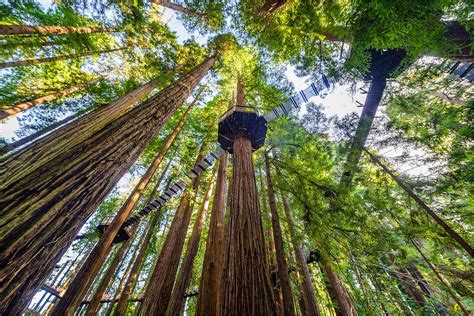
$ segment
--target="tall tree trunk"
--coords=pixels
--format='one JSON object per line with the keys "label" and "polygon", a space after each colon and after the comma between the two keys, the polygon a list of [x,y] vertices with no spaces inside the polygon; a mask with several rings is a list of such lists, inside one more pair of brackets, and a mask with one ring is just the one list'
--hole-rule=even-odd
{"label": "tall tree trunk", "polygon": [[166,313],[168,315],[180,315],[184,307],[186,291],[189,285],[193,268],[194,260],[198,252],[202,229],[206,216],[208,205],[207,203],[210,197],[211,191],[213,186],[214,178],[218,165],[216,164],[206,189],[205,190],[196,217],[192,232],[188,242],[185,254],[177,277]]}
{"label": "tall tree trunk", "polygon": [[144,191],[164,158],[165,155],[176,137],[181,130],[193,107],[201,95],[203,88],[201,88],[193,102],[188,107],[186,111],[143,176],[141,178],[126,201],[104,233],[87,260],[77,275],[74,282],[68,289],[58,305],[54,309],[53,314],[61,315],[65,313],[69,313],[75,310],[80,302],[83,298],[105,260],[112,246],[113,241],[118,232],[137,204]]}
{"label": "tall tree trunk", "polygon": [[[105,109],[85,118],[73,122],[66,127],[0,162],[0,208],[0,314],[6,310],[18,314],[28,302],[77,234],[81,226],[161,129],[178,107],[188,96],[216,61],[214,56],[204,60],[201,64],[147,101],[111,122],[107,115],[114,116],[115,107],[109,112]],[[58,133],[62,138],[69,133],[70,138],[56,139]]]}
{"label": "tall tree trunk", "polygon": [[327,285],[329,286],[328,291],[332,299],[336,306],[335,307],[336,315],[341,316],[347,316],[356,315],[355,309],[347,291],[345,287],[341,281],[339,277],[334,271],[329,260],[325,255],[321,254],[321,258],[320,262],[322,270],[326,275],[329,283]]}
{"label": "tall tree trunk", "polygon": [[[68,270],[65,270],[71,268],[73,264],[74,266],[74,261],[80,256],[78,254],[75,259],[75,260],[70,260],[65,262],[58,272],[57,274],[51,282],[51,287],[55,288],[56,282],[61,279],[60,278],[64,272],[68,273]],[[37,302],[32,308],[32,310],[37,310],[39,306],[41,306],[44,300],[49,292],[45,291],[41,297]]]}
{"label": "tall tree trunk", "polygon": [[414,240],[410,239],[411,243],[413,244],[415,248],[418,252],[423,258],[438,279],[444,286],[446,290],[461,309],[464,312],[462,313],[466,316],[471,314],[469,312],[466,308],[461,302],[455,293],[453,292],[452,287],[439,273],[433,263],[428,258],[424,253],[419,246]]}
{"label": "tall tree trunk", "polygon": [[0,155],[3,155],[21,146],[31,142],[39,138],[53,130],[70,122],[77,118],[77,114],[75,114],[64,118],[64,119],[50,125],[45,128],[38,131],[30,135],[20,139],[1,148],[0,149]]}
{"label": "tall tree trunk", "polygon": [[119,249],[114,256],[113,260],[100,280],[99,284],[87,307],[85,315],[89,316],[93,316],[97,314],[100,308],[100,302],[103,298],[104,295],[111,280],[115,274],[117,269],[122,261],[130,244],[133,240],[135,234],[138,227],[138,222],[131,227],[130,232],[130,238],[126,241],[119,245]]}
{"label": "tall tree trunk", "polygon": [[295,229],[295,225],[292,216],[287,198],[284,195],[282,198],[285,212],[288,223],[290,233],[293,243],[294,250],[297,264],[303,280],[302,285],[302,294],[304,302],[305,308],[305,315],[317,316],[321,315],[317,304],[316,297],[312,281],[311,276],[310,270],[306,261],[303,248],[300,241],[298,240]]}
{"label": "tall tree trunk", "polygon": [[463,248],[474,258],[474,248],[470,246],[468,242],[455,231],[443,220],[427,205],[421,199],[417,194],[413,191],[397,176],[374,155],[370,152],[364,147],[363,149],[378,166],[382,168],[384,172],[388,174],[416,203],[424,210],[425,210],[428,215],[434,219],[437,224],[441,226],[445,232]]}
{"label": "tall tree trunk", "polygon": [[[139,241],[138,241],[137,245],[134,249],[133,254],[131,254],[131,258],[128,263],[122,276],[120,280],[116,290],[113,296],[113,300],[105,312],[105,316],[111,315],[115,302],[118,302],[118,300],[129,276],[130,271],[135,259],[140,247],[139,247],[142,242],[144,237],[145,237],[146,233],[144,232],[141,236]],[[118,274],[119,270],[117,270]]]}
{"label": "tall tree trunk", "polygon": [[[160,206],[155,212],[155,213],[149,221],[145,229],[146,234],[145,235],[142,242],[139,246],[139,250],[137,255],[131,268],[129,277],[126,282],[123,290],[118,299],[118,303],[115,312],[115,316],[121,316],[125,315],[131,293],[132,293],[139,275],[139,274],[148,246],[153,235],[154,229],[157,224],[161,219],[162,215],[162,207]],[[161,181],[159,179],[144,205],[151,203],[155,196]],[[162,176],[165,175],[171,163],[172,159],[170,159],[167,164],[164,171],[163,170]]]}
{"label": "tall tree trunk", "polygon": [[180,5],[173,3],[168,0],[153,0],[151,1],[156,4],[170,9],[176,11],[180,12],[184,14],[200,18],[202,18],[206,17],[206,14],[205,14],[190,10]]}
{"label": "tall tree trunk", "polygon": [[[192,188],[187,187],[182,196],[161,251],[156,265],[151,274],[149,283],[145,291],[144,298],[137,315],[165,315],[170,298],[179,264],[179,263],[192,213],[193,206],[192,195],[199,189],[200,178],[198,175],[193,181]],[[195,165],[199,163],[204,156],[204,151],[208,147],[205,140],[196,159]]]}
{"label": "tall tree trunk", "polygon": [[370,132],[377,110],[383,96],[389,74],[398,67],[407,53],[403,50],[395,49],[391,49],[383,52],[372,50],[370,52],[372,58],[368,75],[371,79],[371,82],[362,111],[355,134],[352,140],[351,146],[348,153],[346,162],[343,168],[343,174],[340,183],[340,189],[344,192],[350,187],[360,159],[364,145]]}
{"label": "tall tree trunk", "polygon": [[97,27],[94,26],[90,27],[85,26],[81,27],[65,26],[39,26],[17,25],[0,25],[0,35],[28,35],[32,34],[39,35],[56,35],[79,34],[94,33],[113,32],[117,30],[113,28]]}
{"label": "tall tree trunk", "polygon": [[413,278],[417,283],[419,287],[427,296],[431,296],[433,291],[433,290],[421,273],[416,266],[415,262],[410,262],[408,265],[407,270],[409,271]]}
{"label": "tall tree trunk", "polygon": [[285,315],[295,315],[295,310],[288,271],[288,267],[285,253],[281,228],[277,208],[270,167],[270,162],[267,154],[265,156],[265,161],[269,202],[271,213],[272,230],[276,248],[276,254],[280,287],[282,289],[284,312]]}
{"label": "tall tree trunk", "polygon": [[350,147],[346,162],[343,168],[344,172],[341,179],[341,184],[342,188],[347,188],[351,184],[359,162],[362,153],[362,149],[365,144],[373,123],[375,116],[386,86],[386,78],[376,78],[371,82],[357,128]]}
{"label": "tall tree trunk", "polygon": [[263,198],[262,199],[262,209],[265,219],[269,226],[265,231],[265,239],[267,243],[267,247],[270,273],[273,289],[274,296],[276,301],[278,311],[278,315],[284,315],[283,296],[281,290],[281,288],[276,280],[278,279],[277,274],[278,269],[276,259],[276,248],[271,225],[271,220],[268,202],[270,202],[264,197],[266,196],[264,179],[263,178],[263,171],[259,169],[260,179],[260,184],[261,190],[260,194]]}
{"label": "tall tree trunk", "polygon": [[[270,226],[265,232],[265,238],[268,243],[269,261],[270,267],[270,271],[276,270],[277,263],[276,262],[276,257],[275,252],[276,252],[274,239],[271,228]],[[268,202],[266,198],[262,198],[262,206],[263,210],[262,210],[266,217],[266,220],[269,224],[271,221],[269,209]],[[260,170],[260,178],[261,196],[265,197],[266,193],[264,180],[263,177],[263,172],[264,171]]]}
{"label": "tall tree trunk", "polygon": [[229,237],[226,247],[225,272],[223,283],[224,289],[222,303],[222,315],[276,315],[276,308],[272,291],[262,223],[258,202],[258,196],[252,154],[252,147],[250,139],[244,135],[240,135],[235,138],[233,150],[233,178],[229,226]]}
{"label": "tall tree trunk", "polygon": [[65,55],[52,57],[40,58],[28,60],[10,62],[6,62],[0,63],[0,69],[24,66],[29,66],[43,63],[52,62],[71,59],[76,58],[96,55],[113,52],[121,51],[129,49],[131,47],[128,46],[124,47],[99,51],[87,52]]}
{"label": "tall tree trunk", "polygon": [[411,278],[409,273],[406,269],[402,268],[397,268],[394,272],[395,277],[397,280],[399,285],[404,291],[413,301],[418,307],[423,308],[427,303],[425,298],[423,294],[416,286]]}
{"label": "tall tree trunk", "polygon": [[218,164],[218,170],[216,182],[216,186],[212,208],[208,234],[199,289],[199,293],[196,310],[196,315],[202,316],[211,315],[219,315],[221,298],[221,286],[223,270],[224,244],[225,208],[225,198],[227,167],[227,152],[220,157]]}
{"label": "tall tree trunk", "polygon": [[100,77],[84,83],[67,88],[63,90],[46,95],[27,101],[21,102],[14,105],[5,109],[0,110],[0,119],[3,119],[13,115],[17,114],[26,110],[37,106],[38,105],[53,101],[73,93],[77,91],[93,85],[104,77]]}
{"label": "tall tree trunk", "polygon": [[[53,159],[85,141],[90,137],[111,123],[130,109],[133,105],[153,91],[157,86],[155,82],[151,81],[129,92],[125,95],[114,101],[85,115],[79,119],[64,126],[36,143],[32,144],[21,151],[15,154],[15,159],[9,159],[8,168],[14,168],[18,172],[25,167],[23,163],[28,162],[37,161],[45,163]],[[0,160],[0,167],[6,166]]]}

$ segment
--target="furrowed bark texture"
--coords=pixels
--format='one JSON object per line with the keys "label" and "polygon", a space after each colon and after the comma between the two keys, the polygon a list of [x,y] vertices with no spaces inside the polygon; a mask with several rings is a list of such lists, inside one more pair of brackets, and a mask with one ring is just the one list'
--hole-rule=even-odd
{"label": "furrowed bark texture", "polygon": [[[140,244],[138,246],[139,249],[137,254],[130,269],[129,277],[128,277],[121,293],[117,290],[116,298],[118,303],[115,311],[115,315],[125,315],[131,293],[132,293],[139,275],[140,270],[142,266],[142,262],[146,254],[147,249],[152,236],[153,236],[154,228],[161,219],[162,215],[162,207],[160,206],[155,212],[150,220],[149,220],[145,229],[145,233]],[[171,163],[172,159],[169,160],[160,178],[155,185],[151,193],[144,204],[147,205],[152,202],[156,194],[160,184],[166,173]]]}
{"label": "furrowed bark texture", "polygon": [[294,250],[297,264],[303,280],[302,285],[302,295],[304,303],[305,309],[305,315],[317,316],[321,315],[317,304],[316,297],[312,281],[311,276],[310,270],[306,261],[302,245],[298,240],[296,235],[295,226],[290,209],[287,197],[283,196],[282,198],[285,212],[288,223],[289,229],[293,243]]}
{"label": "furrowed bark texture", "polygon": [[284,313],[286,315],[295,315],[295,310],[288,271],[288,268],[283,241],[282,233],[277,208],[270,167],[270,162],[267,154],[265,156],[265,160],[267,183],[269,202],[271,213],[272,230],[275,243],[276,256],[278,269],[279,283],[282,290]]}
{"label": "furrowed bark texture", "polygon": [[88,52],[73,54],[59,56],[27,60],[10,62],[6,62],[0,63],[0,69],[24,66],[29,66],[38,64],[42,63],[58,61],[76,58],[96,55],[106,53],[121,51],[131,48],[129,47],[120,47],[122,48],[111,49],[99,51]]}
{"label": "furrowed bark texture", "polygon": [[[158,260],[151,274],[148,286],[145,291],[144,298],[137,315],[165,315],[167,307],[169,303],[185,240],[193,209],[193,193],[198,191],[200,180],[199,176],[193,179],[192,188],[188,187],[183,193],[178,207],[161,250]],[[195,165],[200,162],[204,155],[206,146],[204,142],[197,157]]]}
{"label": "furrowed bark texture", "polygon": [[276,315],[276,309],[271,284],[261,217],[257,198],[258,194],[252,157],[252,148],[250,138],[243,136],[237,136],[234,143],[233,152],[233,178],[229,225],[229,237],[226,247],[224,286],[222,305],[222,315]]}
{"label": "furrowed bark texture", "polygon": [[[144,232],[140,237],[137,244],[133,250],[133,253],[130,254],[131,258],[128,263],[116,289],[113,293],[113,302],[111,302],[105,311],[105,316],[111,315],[113,308],[114,310],[115,302],[118,302],[118,300],[124,287],[129,275],[132,266],[139,250],[141,244],[146,234]],[[115,278],[117,278],[121,268],[119,265],[119,267],[116,271]],[[111,283],[109,289],[113,284],[114,283]]]}
{"label": "furrowed bark texture", "polygon": [[5,154],[21,146],[31,142],[41,137],[49,132],[70,122],[77,118],[76,114],[69,116],[64,119],[50,125],[45,128],[38,131],[30,135],[20,139],[1,148],[0,149],[0,155]]}
{"label": "furrowed bark texture", "polygon": [[192,90],[212,66],[216,58],[210,57],[190,72],[139,106],[120,116],[124,109],[129,106],[131,102],[123,102],[121,106],[102,108],[93,115],[89,115],[74,122],[8,158],[0,163],[0,305],[0,313],[8,310],[19,313],[29,300],[70,244],[86,219],[92,213],[180,105],[190,94]]}
{"label": "furrowed bark texture", "polygon": [[117,269],[122,261],[131,242],[132,242],[138,226],[136,223],[130,230],[130,238],[126,241],[119,245],[119,249],[115,255],[110,265],[107,269],[105,273],[102,277],[96,290],[88,305],[85,315],[90,316],[96,315],[100,308],[100,302],[103,298],[109,284]]}
{"label": "furrowed bark texture", "polygon": [[25,35],[29,34],[42,35],[57,35],[78,34],[93,33],[112,32],[116,30],[112,28],[96,27],[83,27],[61,26],[40,26],[18,25],[0,25],[0,35]]}
{"label": "furrowed bark texture", "polygon": [[334,271],[328,258],[321,254],[320,264],[323,271],[326,275],[329,283],[327,285],[329,286],[328,291],[333,301],[336,305],[335,307],[336,315],[345,316],[349,316],[356,315],[355,309],[347,291],[339,277]]}
{"label": "furrowed bark texture", "polygon": [[119,316],[125,315],[126,310],[130,296],[132,293],[139,275],[142,264],[144,258],[149,244],[152,236],[153,236],[154,228],[161,218],[162,214],[162,208],[160,207],[155,213],[152,218],[149,222],[146,228],[146,234],[142,243],[140,246],[140,249],[135,259],[128,278],[126,282],[123,290],[118,299],[118,304],[115,310],[114,315]]}
{"label": "furrowed bark texture", "polygon": [[[283,298],[280,287],[277,283],[277,272],[276,251],[271,224],[265,231],[265,237],[268,254],[269,266],[274,297],[275,297],[279,315],[284,315]],[[260,195],[263,195],[262,202],[262,209],[265,219],[267,223],[271,223],[268,201],[265,197],[266,196],[265,185],[263,177],[263,173],[260,169],[260,184],[261,190]]]}
{"label": "furrowed bark texture", "polygon": [[208,236],[206,242],[206,247],[200,283],[198,300],[196,310],[196,314],[201,316],[214,315],[219,315],[220,311],[221,293],[221,288],[223,269],[224,247],[225,204],[225,197],[227,170],[227,153],[225,153],[219,158],[216,186],[210,220]]}
{"label": "furrowed bark texture", "polygon": [[17,153],[11,158],[4,162],[0,160],[0,167],[2,171],[8,163],[8,168],[18,172],[24,168],[24,163],[29,162],[32,168],[38,168],[38,165],[44,164],[60,155],[64,152],[85,141],[94,134],[111,123],[126,112],[137,102],[153,91],[157,86],[152,80],[144,85],[137,88],[107,105],[97,109],[85,115],[79,119],[59,129],[38,142],[30,145]]}
{"label": "furrowed bark texture", "polygon": [[168,315],[180,315],[184,308],[186,298],[185,297],[186,291],[189,285],[193,268],[194,260],[198,252],[202,229],[206,215],[208,206],[207,204],[212,190],[217,164],[216,164],[213,171],[213,174],[208,183],[198,210],[192,232],[189,238],[185,254],[178,273],[168,307],[166,313]]}
{"label": "furrowed bark texture", "polygon": [[455,231],[442,219],[412,190],[398,177],[374,155],[370,152],[364,147],[364,150],[376,164],[396,182],[411,198],[417,202],[417,203],[441,228],[454,240],[472,256],[470,257],[474,257],[474,248],[470,246],[468,242],[461,236]]}
{"label": "furrowed bark texture", "polygon": [[100,77],[85,83],[73,86],[63,90],[43,96],[36,98],[32,100],[21,102],[16,104],[11,107],[4,109],[0,111],[0,119],[2,119],[21,112],[26,110],[48,102],[53,101],[60,98],[92,85],[98,82],[102,77]]}
{"label": "furrowed bark texture", "polygon": [[57,312],[62,313],[69,310],[75,310],[82,299],[86,294],[87,289],[89,288],[105,260],[112,246],[113,241],[118,232],[137,204],[142,195],[165,156],[165,155],[176,137],[181,130],[193,107],[203,90],[201,89],[194,101],[190,104],[175,128],[162,147],[145,173],[135,187],[124,204],[116,215],[113,221],[107,228],[102,237],[94,248],[89,257],[75,278],[75,282],[68,289],[55,310],[53,314]]}

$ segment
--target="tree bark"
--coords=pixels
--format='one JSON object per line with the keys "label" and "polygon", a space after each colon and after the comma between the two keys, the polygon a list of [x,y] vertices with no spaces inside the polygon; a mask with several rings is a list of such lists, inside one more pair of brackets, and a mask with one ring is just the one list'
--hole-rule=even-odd
{"label": "tree bark", "polygon": [[88,305],[85,315],[89,316],[93,316],[97,314],[100,308],[100,301],[102,300],[112,278],[115,274],[117,269],[122,261],[130,244],[133,239],[139,224],[134,224],[130,230],[130,237],[131,238],[119,245],[119,249],[114,256],[114,258],[104,274],[101,279],[97,288]]}
{"label": "tree bark", "polygon": [[131,48],[127,46],[124,47],[99,51],[87,52],[65,55],[52,57],[40,58],[28,60],[10,62],[6,62],[0,63],[0,69],[10,68],[14,67],[27,66],[35,65],[43,63],[52,62],[71,59],[107,53],[121,51]]}
{"label": "tree bark", "polygon": [[[111,315],[113,309],[115,304],[118,300],[124,287],[129,275],[129,273],[133,264],[140,247],[139,246],[146,234],[145,231],[140,237],[140,239],[137,244],[133,251],[133,254],[131,254],[131,258],[127,264],[127,265],[118,285],[116,290],[113,296],[113,303],[112,301],[105,312],[105,316]],[[119,269],[118,271],[117,269],[116,276],[118,276]]]}
{"label": "tree bark", "polygon": [[97,27],[91,27],[55,26],[40,26],[18,25],[0,25],[0,35],[32,35],[30,34],[39,35],[58,35],[79,34],[98,33],[109,32],[113,32],[117,30],[113,28]]}
{"label": "tree bark", "polygon": [[[130,295],[131,295],[137,281],[139,274],[148,246],[153,235],[154,229],[157,224],[161,219],[162,215],[162,207],[159,207],[155,212],[155,213],[149,221],[145,230],[146,234],[143,239],[143,241],[139,247],[140,247],[139,251],[131,269],[129,277],[126,282],[123,290],[118,299],[118,303],[115,312],[115,316],[121,316],[125,315],[129,300]],[[158,181],[148,199],[145,204],[147,205],[151,203],[158,189],[160,181]],[[169,166],[171,162],[171,158],[166,167],[164,172],[162,174],[164,175]]]}
{"label": "tree bark", "polygon": [[423,252],[419,246],[414,240],[410,239],[411,243],[413,244],[415,248],[418,252],[423,258],[438,279],[445,287],[445,288],[450,295],[453,299],[459,306],[462,310],[464,315],[466,316],[470,314],[468,310],[466,308],[461,302],[455,293],[453,292],[452,287],[439,273],[434,265]]}
{"label": "tree bark", "polygon": [[193,102],[191,103],[173,131],[168,137],[166,141],[145,173],[138,182],[126,201],[104,233],[87,260],[77,275],[73,284],[66,292],[60,302],[53,311],[53,315],[58,314],[68,313],[75,310],[93,281],[100,269],[112,247],[113,241],[118,232],[137,204],[147,186],[158,168],[171,145],[178,134],[181,130],[193,107],[201,95],[203,88],[201,88]]}
{"label": "tree bark", "polygon": [[417,289],[407,270],[403,268],[397,268],[394,272],[395,277],[398,281],[399,286],[403,289],[418,307],[423,308],[427,303],[422,292]]}
{"label": "tree bark", "polygon": [[469,243],[456,232],[443,220],[427,205],[419,198],[417,194],[413,191],[397,176],[374,155],[368,151],[364,146],[363,149],[378,166],[382,168],[384,172],[388,174],[413,200],[424,210],[425,210],[428,215],[434,219],[437,224],[441,226],[445,232],[463,248],[474,258],[474,248],[469,245]]}
{"label": "tree bark", "polygon": [[261,188],[262,204],[263,212],[266,221],[269,225],[265,232],[265,239],[267,243],[267,247],[270,273],[273,288],[274,298],[275,296],[278,311],[278,315],[283,315],[284,313],[283,298],[280,286],[277,283],[277,271],[278,269],[276,259],[276,248],[271,225],[271,221],[269,208],[268,201],[265,197],[265,185],[263,177],[263,172],[264,171],[260,170],[260,184]]}
{"label": "tree bark", "polygon": [[180,12],[184,14],[200,18],[204,18],[206,16],[205,14],[190,10],[180,5],[173,3],[168,0],[152,0],[152,2],[156,4],[170,9],[176,11]]}
{"label": "tree bark", "polygon": [[198,252],[202,229],[206,215],[208,206],[207,204],[212,190],[214,179],[214,175],[218,166],[217,164],[216,164],[206,189],[205,190],[196,217],[192,232],[188,242],[185,254],[177,277],[166,313],[168,315],[179,315],[181,314],[185,304],[185,294],[190,281],[193,268],[194,260]]}
{"label": "tree bark", "polygon": [[409,271],[413,278],[417,283],[419,287],[427,296],[431,296],[433,291],[433,290],[421,273],[416,266],[415,262],[410,262],[408,265],[407,270]]}
{"label": "tree bark", "polygon": [[116,113],[123,113],[123,109],[129,106],[130,102],[122,102],[121,106],[102,108],[91,116],[87,115],[39,141],[12,155],[0,163],[0,313],[8,310],[14,313],[19,313],[29,300],[72,241],[87,218],[96,208],[160,130],[163,126],[214,64],[215,56],[204,60],[200,65],[148,100],[121,116]]}
{"label": "tree bark", "polygon": [[77,114],[75,114],[64,118],[64,119],[52,124],[47,127],[18,140],[12,143],[8,144],[0,149],[0,155],[3,155],[21,146],[31,142],[39,138],[53,130],[70,122],[77,118]]}
{"label": "tree bark", "polygon": [[[167,307],[169,303],[185,240],[192,213],[193,205],[192,200],[199,187],[200,178],[198,175],[193,181],[192,188],[187,187],[182,196],[161,251],[156,265],[153,270],[150,277],[149,283],[145,291],[144,298],[137,315],[165,315]],[[197,157],[195,165],[200,162],[204,155],[206,146],[206,142],[204,142]]]}
{"label": "tree bark", "polygon": [[19,113],[31,108],[35,107],[38,105],[53,101],[83,89],[96,83],[104,77],[99,77],[88,82],[73,86],[60,91],[56,92],[36,98],[31,100],[18,103],[12,106],[5,109],[0,110],[0,120]]}
{"label": "tree bark", "polygon": [[225,206],[225,198],[227,167],[227,152],[220,157],[218,164],[218,170],[216,182],[216,186],[212,208],[208,234],[199,289],[199,293],[196,310],[196,315],[202,316],[213,315],[219,315],[221,298],[221,288],[223,269],[224,245]]}
{"label": "tree bark", "polygon": [[302,293],[305,309],[305,315],[317,316],[321,315],[317,304],[316,297],[312,281],[311,276],[310,270],[306,261],[303,248],[296,235],[295,226],[290,209],[287,197],[283,196],[282,198],[285,212],[288,223],[290,233],[293,243],[294,250],[297,264],[303,280],[302,285]]}
{"label": "tree bark", "polygon": [[235,140],[233,150],[233,178],[229,225],[229,237],[226,247],[225,272],[223,283],[224,289],[222,303],[222,315],[276,315],[276,308],[272,291],[262,223],[258,202],[258,194],[256,184],[254,167],[252,157],[252,148],[250,139],[244,135],[238,135]]}
{"label": "tree bark", "polygon": [[336,306],[335,307],[336,315],[341,316],[347,316],[356,315],[355,309],[346,289],[341,281],[339,277],[334,271],[329,260],[325,256],[321,254],[321,258],[320,263],[322,269],[326,275],[329,283],[327,285],[329,286],[328,291],[332,299]]}
{"label": "tree bark", "polygon": [[288,267],[285,253],[281,228],[277,208],[270,167],[270,162],[267,154],[265,156],[265,161],[269,202],[271,213],[271,217],[273,236],[275,242],[275,246],[279,279],[279,283],[282,290],[284,313],[286,315],[295,315],[295,310],[288,271]]}

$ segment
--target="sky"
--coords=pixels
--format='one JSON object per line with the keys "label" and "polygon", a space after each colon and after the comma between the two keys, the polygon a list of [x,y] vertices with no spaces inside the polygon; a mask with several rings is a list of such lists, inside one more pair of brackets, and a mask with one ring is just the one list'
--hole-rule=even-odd
{"label": "sky", "polygon": [[[340,118],[348,114],[353,113],[360,115],[362,108],[357,106],[357,102],[364,103],[365,96],[360,93],[360,88],[367,85],[362,82],[356,86],[355,94],[351,91],[350,86],[337,84],[332,87],[324,98],[318,97],[313,97],[308,101],[323,105],[326,116],[329,117],[335,115]],[[184,27],[173,10],[161,7],[164,20],[170,29],[175,31],[179,42],[181,43],[192,37],[201,44],[205,45],[209,38],[197,32],[189,33]],[[20,138],[16,134],[21,128],[18,119],[22,117],[26,113],[21,113],[3,121],[0,125],[0,135],[9,142]],[[294,85],[296,91],[302,90],[308,87],[311,82],[305,77],[299,77],[295,75],[294,66],[288,65],[285,74],[290,82]],[[427,171],[427,166],[410,169],[413,166],[400,166],[400,170],[409,170],[409,175],[418,175]],[[120,183],[120,187],[124,187],[128,191],[130,184],[130,178],[124,177]],[[394,157],[401,153],[402,149],[388,148],[387,152],[390,152],[390,156]],[[52,0],[36,0],[46,8],[51,6],[55,1]],[[304,112],[304,106],[302,110],[299,114],[301,116]],[[70,115],[72,113],[67,113],[62,116]],[[58,116],[58,121],[62,118]]]}
{"label": "sky", "polygon": [[[354,112],[360,115],[361,107],[357,107],[357,101],[363,103],[365,98],[360,92],[359,88],[365,85],[361,82],[357,88],[355,95],[350,91],[350,87],[346,85],[336,85],[332,87],[324,98],[318,97],[313,97],[308,101],[323,105],[326,116],[330,117],[334,115],[341,117]],[[191,37],[201,44],[206,44],[208,38],[196,32],[191,34],[186,30],[173,11],[162,7],[163,13],[163,17],[170,29],[176,32],[179,42],[183,42]],[[8,142],[19,138],[16,134],[21,128],[18,120],[24,113],[11,117],[0,124],[0,136],[4,137]],[[294,86],[297,91],[302,90],[308,87],[310,83],[306,77],[297,77],[293,66],[288,66],[285,73],[288,79]],[[130,192],[135,183],[136,179],[133,179],[128,172],[117,184],[118,191],[123,194]],[[416,175],[426,172],[427,168],[426,167],[410,169],[409,174]],[[37,0],[46,8],[50,6],[55,1],[49,0]],[[400,149],[395,148],[389,149],[392,155],[396,155],[400,153]],[[62,258],[62,262],[76,253],[70,251]],[[31,304],[33,304],[38,300],[39,296],[37,295]],[[400,166],[400,169],[407,169],[411,166]],[[58,120],[62,119],[58,116]]]}

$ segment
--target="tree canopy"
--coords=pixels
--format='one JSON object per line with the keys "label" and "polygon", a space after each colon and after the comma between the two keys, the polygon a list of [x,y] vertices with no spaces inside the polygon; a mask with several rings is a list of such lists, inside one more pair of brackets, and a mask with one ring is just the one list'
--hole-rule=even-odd
{"label": "tree canopy", "polygon": [[[228,235],[234,233],[236,204],[259,215],[253,227],[264,235],[265,267],[256,267],[268,275],[259,284],[271,281],[275,312],[299,315],[422,315],[468,315],[474,311],[473,239],[474,179],[474,110],[472,22],[473,2],[462,0],[399,1],[377,0],[289,1],[153,0],[63,0],[59,1],[11,0],[0,5],[0,210],[0,260],[0,313],[28,311],[42,314],[83,313],[90,316],[93,299],[100,301],[98,315],[146,313],[155,298],[149,289],[157,288],[160,305],[165,297],[182,313],[202,315],[199,298],[203,272],[211,257],[218,255],[222,279],[232,279],[227,264],[234,269],[230,240],[246,241]],[[266,136],[264,146],[253,151],[251,162],[236,174],[231,172],[236,157],[219,149],[218,134],[225,113],[236,105],[250,107],[245,110],[259,116],[275,115],[275,120],[265,119]],[[128,242],[117,245],[114,238],[101,258],[91,258],[108,234],[96,229],[103,224],[132,232]],[[82,286],[79,276],[86,275],[91,282],[66,309],[67,290]],[[226,289],[214,299],[224,315],[234,293]],[[187,283],[184,303],[177,303],[175,296],[180,281]],[[170,288],[155,277],[162,267],[168,267]],[[131,215],[119,218],[123,208],[135,195]],[[252,182],[244,188],[231,187],[239,176]],[[256,196],[231,196],[256,185]],[[97,259],[97,273],[87,274],[87,263]],[[148,170],[164,147],[163,158],[151,174]],[[42,233],[30,246],[23,238]],[[249,299],[268,307],[261,296]],[[173,187],[181,178],[188,188]],[[281,272],[282,256],[289,271]],[[285,288],[285,274],[289,275],[290,288]],[[292,295],[291,312],[285,295]],[[217,235],[227,247],[214,243]],[[77,192],[77,199],[68,200],[71,192]],[[126,220],[137,218],[133,228]],[[249,136],[254,130],[239,131]]]}

